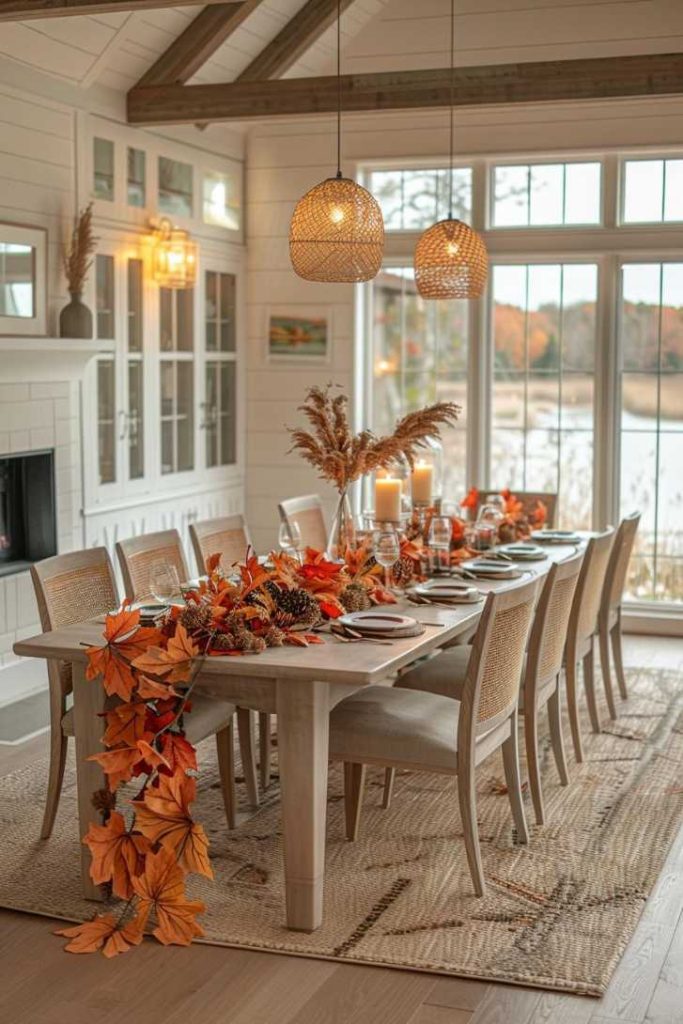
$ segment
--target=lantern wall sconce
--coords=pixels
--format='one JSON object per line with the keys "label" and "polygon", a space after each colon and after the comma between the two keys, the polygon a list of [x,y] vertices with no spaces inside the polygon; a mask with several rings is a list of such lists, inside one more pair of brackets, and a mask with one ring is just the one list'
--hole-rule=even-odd
{"label": "lantern wall sconce", "polygon": [[171,221],[164,217],[155,227],[152,237],[152,271],[154,280],[162,287],[179,290],[191,288],[196,283],[198,252],[198,247],[187,231],[173,227]]}

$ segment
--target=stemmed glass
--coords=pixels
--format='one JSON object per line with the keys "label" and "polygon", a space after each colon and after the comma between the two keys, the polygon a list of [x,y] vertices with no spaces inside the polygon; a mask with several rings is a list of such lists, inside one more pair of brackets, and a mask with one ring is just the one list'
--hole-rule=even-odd
{"label": "stemmed glass", "polygon": [[450,567],[450,561],[449,557],[452,527],[450,518],[445,516],[434,516],[431,521],[428,536],[428,546],[433,555],[432,564],[433,572],[447,572]]}
{"label": "stemmed glass", "polygon": [[150,589],[153,596],[159,604],[168,605],[175,603],[182,599],[181,588],[177,568],[172,564],[165,561],[157,561],[152,564],[150,571]]}
{"label": "stemmed glass", "polygon": [[381,524],[373,536],[373,553],[377,563],[384,568],[385,586],[388,591],[390,588],[390,570],[400,557],[400,543],[398,534],[395,528],[389,524]]}
{"label": "stemmed glass", "polygon": [[288,519],[281,522],[279,529],[279,547],[289,553],[300,562],[300,550],[302,546],[302,537],[300,527],[296,519]]}

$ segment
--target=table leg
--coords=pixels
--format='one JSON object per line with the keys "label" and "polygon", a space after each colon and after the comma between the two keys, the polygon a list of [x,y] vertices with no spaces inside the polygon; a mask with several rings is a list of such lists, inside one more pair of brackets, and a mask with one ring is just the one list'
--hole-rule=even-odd
{"label": "table leg", "polygon": [[312,931],[322,925],[325,852],[325,837],[329,736],[329,689],[326,683],[294,680],[284,680],[277,683],[278,748],[282,803],[287,926],[293,930]]}
{"label": "table leg", "polygon": [[[100,680],[89,681],[85,679],[85,663],[73,661],[72,668],[74,703],[74,721],[79,822],[79,835],[81,840],[87,832],[91,823],[101,824],[101,816],[92,803],[92,797],[95,792],[107,786],[106,778],[98,763],[86,760],[91,754],[100,753],[105,749],[100,741],[104,730],[104,719],[98,716],[106,707],[106,695]],[[90,868],[91,856],[88,847],[81,844],[81,866],[83,894],[86,898],[101,901],[103,897],[99,886],[95,885],[90,878]]]}

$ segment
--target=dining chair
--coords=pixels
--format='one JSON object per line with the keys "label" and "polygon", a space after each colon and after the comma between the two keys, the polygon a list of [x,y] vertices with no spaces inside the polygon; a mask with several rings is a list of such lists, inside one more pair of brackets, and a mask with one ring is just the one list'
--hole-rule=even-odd
{"label": "dining chair", "polygon": [[[227,569],[236,562],[244,562],[251,543],[249,531],[245,518],[240,514],[200,521],[189,525],[189,531],[199,574],[205,574],[207,560],[211,555],[220,554],[222,569]],[[250,801],[258,805],[258,793],[256,789],[254,739],[254,712],[237,707],[237,717],[244,774]],[[259,730],[259,770],[261,787],[265,790],[271,782],[271,715],[262,711],[258,715]]]}
{"label": "dining chair", "polygon": [[482,897],[485,887],[476,816],[475,766],[501,747],[508,794],[518,841],[529,842],[522,800],[518,756],[518,705],[521,670],[538,584],[536,578],[488,596],[472,646],[460,700],[424,690],[402,686],[368,686],[340,702],[330,714],[330,759],[344,762],[346,836],[351,840],[357,838],[366,764],[454,775],[458,778],[458,796],[467,857],[475,893]]}
{"label": "dining chair", "polygon": [[[151,574],[153,565],[158,562],[164,562],[175,567],[180,582],[186,582],[190,576],[180,536],[176,528],[117,541],[116,550],[123,578],[126,599],[132,601],[146,600],[151,596]],[[254,736],[253,717],[248,710],[239,708],[237,715],[237,724],[245,785],[249,801],[254,807],[259,804]]]}
{"label": "dining chair", "polygon": [[612,693],[610,662],[610,641],[621,699],[626,700],[628,696],[623,664],[622,639],[622,601],[628,568],[641,516],[640,511],[623,518],[616,532],[606,573],[598,616],[598,627],[601,669],[607,692]]}
{"label": "dining chair", "polygon": [[155,563],[165,563],[175,568],[180,583],[187,582],[190,576],[180,536],[176,528],[125,539],[116,543],[116,551],[123,579],[125,596],[128,601],[134,602],[148,600],[152,595],[152,570]]}
{"label": "dining chair", "polygon": [[251,542],[246,520],[241,514],[204,520],[189,525],[189,533],[197,565],[199,576],[206,572],[207,558],[220,553],[222,569],[227,570],[236,562],[244,562]]}
{"label": "dining chair", "polygon": [[[575,757],[578,763],[583,761],[583,756],[578,699],[578,662],[582,662],[584,687],[592,729],[596,734],[601,731],[595,692],[594,671],[595,640],[602,592],[614,537],[614,529],[610,527],[605,531],[590,538],[585,548],[584,557],[576,587],[569,619],[564,661],[568,709]],[[610,679],[604,679],[605,690],[610,716],[616,717]]]}
{"label": "dining chair", "polygon": [[283,500],[278,506],[280,517],[283,522],[290,523],[293,519],[297,522],[300,530],[303,548],[311,547],[319,551],[325,551],[328,543],[328,535],[323,510],[322,501],[318,495],[312,494]]}
{"label": "dining chair", "polygon": [[[546,521],[545,525],[551,528],[555,527],[558,503],[558,496],[557,492],[536,492],[514,491],[514,497],[521,502],[525,515],[535,511],[540,500],[546,508]],[[493,492],[489,491],[480,492],[476,514],[478,515],[481,506],[486,503],[486,495]]]}
{"label": "dining chair", "polygon": [[[112,564],[105,548],[99,547],[52,557],[31,566],[31,573],[43,631],[48,632],[118,608],[119,600]],[[54,659],[47,662],[50,692],[50,763],[46,806],[40,838],[47,839],[51,835],[60,797],[69,737],[74,735],[73,708],[67,708],[67,699],[73,688],[70,663]],[[195,693],[192,700],[192,712],[185,720],[186,737],[194,744],[215,734],[222,795],[229,827],[234,828],[236,823],[235,808],[234,743],[233,724],[234,706],[226,701]]]}

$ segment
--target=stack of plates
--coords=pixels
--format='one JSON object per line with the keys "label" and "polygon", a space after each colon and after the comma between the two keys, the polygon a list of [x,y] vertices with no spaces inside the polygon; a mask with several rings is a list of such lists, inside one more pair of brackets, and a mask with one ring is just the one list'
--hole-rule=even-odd
{"label": "stack of plates", "polygon": [[483,594],[475,587],[464,582],[432,580],[415,586],[412,591],[417,597],[441,603],[466,604],[476,603],[483,599]]}
{"label": "stack of plates", "polygon": [[573,544],[580,543],[582,538],[579,534],[574,531],[550,530],[535,531],[531,535],[531,539],[537,542],[553,544]]}
{"label": "stack of plates", "polygon": [[388,639],[395,639],[420,635],[424,630],[424,626],[412,617],[389,612],[370,610],[346,614],[333,621],[334,625],[354,631],[364,636]]}
{"label": "stack of plates", "polygon": [[523,561],[533,561],[544,560],[548,557],[543,549],[539,546],[535,544],[523,543],[511,543],[499,547],[498,550],[503,553],[516,560]]}
{"label": "stack of plates", "polygon": [[522,574],[515,564],[482,557],[466,561],[460,563],[460,567],[470,572],[483,579],[502,579],[502,580],[519,578]]}
{"label": "stack of plates", "polygon": [[137,606],[137,609],[140,613],[140,625],[152,626],[156,625],[167,613],[169,606],[164,604],[145,604]]}

